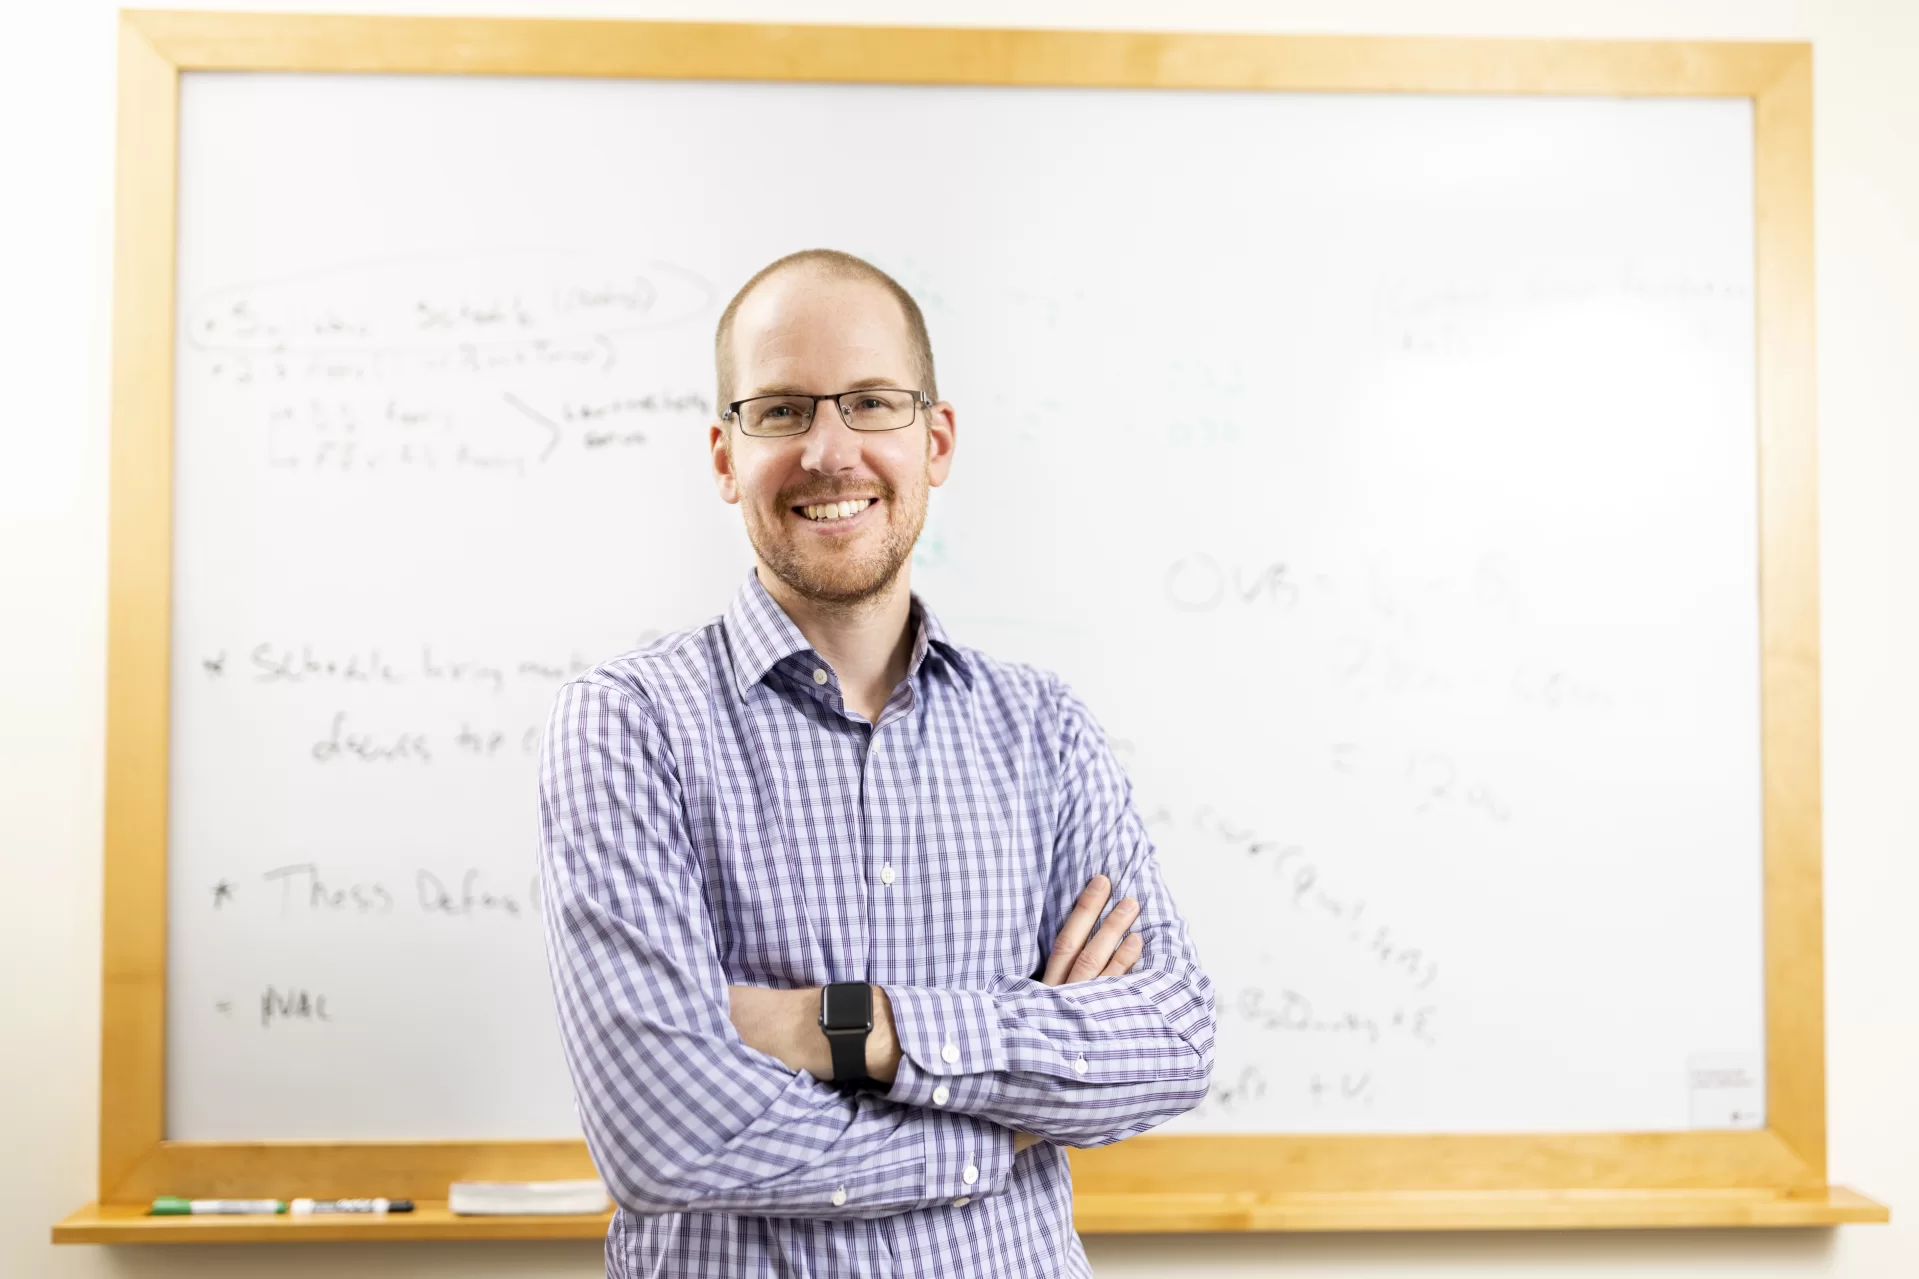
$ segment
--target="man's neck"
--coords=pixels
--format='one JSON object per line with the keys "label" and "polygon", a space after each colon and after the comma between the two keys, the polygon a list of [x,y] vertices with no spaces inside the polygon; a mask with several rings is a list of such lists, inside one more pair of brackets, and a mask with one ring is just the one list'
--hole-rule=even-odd
{"label": "man's neck", "polygon": [[846,709],[877,723],[882,708],[906,673],[914,638],[909,629],[911,598],[908,565],[881,593],[851,606],[823,603],[799,594],[762,565],[756,569],[758,580],[811,644],[831,665],[838,676]]}

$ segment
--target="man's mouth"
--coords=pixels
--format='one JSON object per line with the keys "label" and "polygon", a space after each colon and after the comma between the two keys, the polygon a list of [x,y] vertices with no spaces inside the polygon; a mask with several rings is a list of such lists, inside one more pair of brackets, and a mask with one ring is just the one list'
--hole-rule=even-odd
{"label": "man's mouth", "polygon": [[863,497],[797,506],[792,508],[804,518],[814,523],[832,523],[854,518],[875,502],[875,498]]}

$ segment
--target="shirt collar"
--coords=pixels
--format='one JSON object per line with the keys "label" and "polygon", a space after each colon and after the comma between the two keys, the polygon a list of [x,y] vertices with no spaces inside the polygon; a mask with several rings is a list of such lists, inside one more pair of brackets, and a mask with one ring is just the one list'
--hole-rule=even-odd
{"label": "shirt collar", "polygon": [[973,679],[973,672],[963,649],[951,641],[939,620],[916,593],[912,598],[913,613],[920,621],[907,673],[909,678],[918,670],[924,656],[931,651],[954,670],[970,689]]}
{"label": "shirt collar", "polygon": [[[742,700],[779,662],[796,653],[813,651],[803,633],[760,583],[755,569],[749,569],[745,580],[723,616],[723,623],[732,654],[736,691]],[[935,615],[916,594],[912,598],[912,615],[920,619],[906,676],[912,678],[929,652],[949,664],[970,688],[973,674],[962,649],[952,643]]]}

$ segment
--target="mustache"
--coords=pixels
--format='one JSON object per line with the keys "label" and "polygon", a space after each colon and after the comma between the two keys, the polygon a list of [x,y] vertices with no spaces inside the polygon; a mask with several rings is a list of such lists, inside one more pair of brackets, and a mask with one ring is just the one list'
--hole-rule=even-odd
{"label": "mustache", "polygon": [[784,508],[814,504],[830,499],[873,498],[879,500],[891,500],[895,494],[894,489],[883,482],[876,481],[871,485],[862,485],[851,488],[845,485],[822,482],[809,482],[781,491],[776,503]]}

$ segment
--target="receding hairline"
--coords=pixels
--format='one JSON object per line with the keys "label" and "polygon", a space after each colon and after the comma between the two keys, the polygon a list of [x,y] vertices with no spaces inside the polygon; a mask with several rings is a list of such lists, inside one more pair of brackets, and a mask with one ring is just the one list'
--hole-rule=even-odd
{"label": "receding hairline", "polygon": [[932,352],[923,314],[910,293],[885,271],[857,256],[833,249],[808,249],[789,254],[760,269],[740,288],[723,311],[715,331],[716,402],[723,407],[734,399],[732,334],[736,316],[744,301],[768,280],[794,272],[810,272],[823,280],[850,280],[874,284],[890,295],[898,306],[906,328],[909,351],[921,389],[933,400],[938,398]]}

